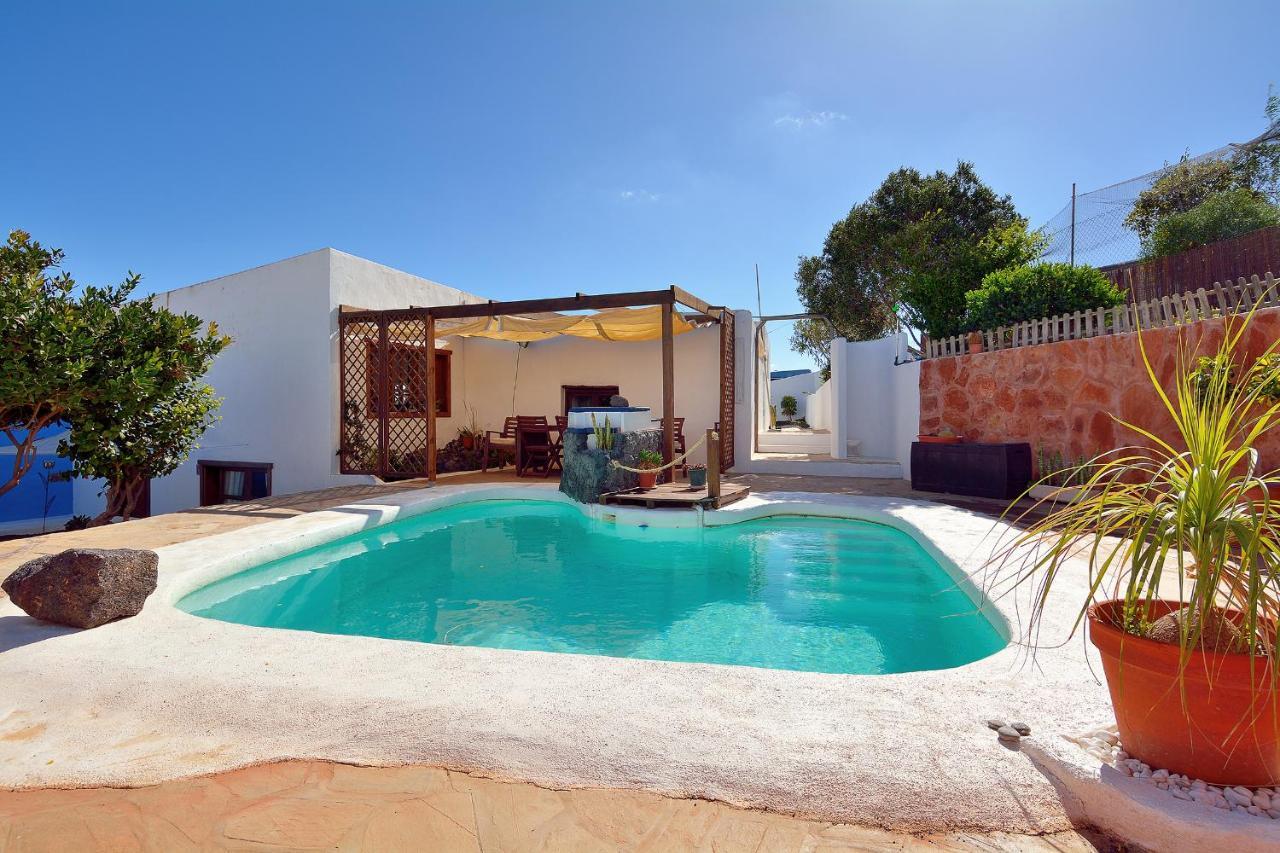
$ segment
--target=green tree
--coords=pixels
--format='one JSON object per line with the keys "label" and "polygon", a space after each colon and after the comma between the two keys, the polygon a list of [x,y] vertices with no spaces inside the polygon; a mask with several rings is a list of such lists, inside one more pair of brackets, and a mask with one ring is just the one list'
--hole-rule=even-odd
{"label": "green tree", "polygon": [[1280,202],[1280,98],[1272,88],[1269,92],[1265,112],[1268,123],[1267,130],[1257,138],[1237,147],[1230,157],[1195,161],[1185,154],[1176,164],[1167,165],[1149,188],[1141,192],[1124,222],[1139,234],[1146,256],[1154,256],[1154,250],[1150,245],[1161,222],[1172,216],[1188,213],[1213,197],[1225,193],[1247,194],[1260,202]]}
{"label": "green tree", "polygon": [[[961,161],[953,172],[938,171],[928,176],[908,167],[892,172],[867,200],[854,206],[847,216],[832,226],[820,255],[800,258],[796,274],[798,294],[807,311],[827,316],[847,339],[860,340],[882,337],[904,321],[934,336],[956,334],[964,324],[965,293],[979,286],[984,276],[995,269],[1027,263],[1040,253],[1041,240],[1027,229],[1027,221],[1017,213],[1009,196],[1000,196],[982,182],[971,164]],[[826,342],[819,336],[817,324],[797,324],[792,346],[826,363]]]}
{"label": "green tree", "polygon": [[[215,358],[230,342],[211,321],[206,329],[200,318],[190,314],[176,314],[146,298],[124,302],[115,310],[93,318],[99,329],[99,345],[84,380],[89,392],[69,416],[71,428],[59,451],[71,460],[76,475],[107,481],[107,507],[92,523],[103,524],[118,516],[128,520],[148,480],[172,473],[197,445],[198,439],[213,422],[219,402],[212,389],[201,380]],[[126,298],[132,289],[132,283],[123,291]]]}
{"label": "green tree", "polygon": [[982,286],[966,295],[967,311],[966,328],[970,330],[985,330],[1077,311],[1116,306],[1124,303],[1126,296],[1105,275],[1095,268],[1083,265],[1073,267],[1064,263],[1039,263],[1015,268],[1007,268],[990,273],[983,279]]}
{"label": "green tree", "polygon": [[1149,238],[1144,244],[1144,258],[1157,258],[1215,242],[1240,236],[1265,227],[1280,225],[1280,209],[1260,194],[1246,188],[1237,188],[1212,195],[1199,204],[1187,211],[1167,215],[1158,222]]}
{"label": "green tree", "polygon": [[95,319],[105,317],[118,307],[137,279],[132,275],[119,287],[87,287],[77,294],[75,281],[68,273],[56,271],[64,256],[60,249],[47,249],[25,232],[14,229],[0,250],[0,430],[14,448],[13,462],[0,476],[0,496],[16,486],[33,465],[39,431],[66,420],[85,400],[87,389],[84,380],[102,343]]}
{"label": "green tree", "polygon": [[791,395],[784,395],[780,402],[780,409],[782,413],[787,419],[791,419],[795,416],[797,409],[797,401],[795,397]]}

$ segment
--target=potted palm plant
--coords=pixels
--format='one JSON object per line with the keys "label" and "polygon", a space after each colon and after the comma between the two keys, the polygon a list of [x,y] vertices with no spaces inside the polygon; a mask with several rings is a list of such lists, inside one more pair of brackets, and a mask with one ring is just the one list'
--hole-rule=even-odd
{"label": "potted palm plant", "polygon": [[1271,497],[1280,483],[1280,471],[1259,471],[1257,446],[1280,421],[1280,401],[1268,393],[1280,377],[1274,342],[1260,358],[1248,359],[1243,342],[1251,316],[1228,322],[1214,363],[1231,369],[1205,369],[1190,349],[1181,346],[1170,390],[1162,388],[1139,336],[1143,365],[1175,429],[1168,441],[1154,432],[1154,425],[1119,422],[1139,436],[1142,445],[1108,452],[1091,460],[1085,488],[1067,504],[1032,524],[995,558],[1014,569],[1013,583],[1033,583],[1032,633],[1041,621],[1050,591],[1071,558],[1088,561],[1090,585],[1074,625],[1087,621],[1091,641],[1100,652],[1124,751],[1148,764],[1217,784],[1268,786],[1280,782],[1280,675],[1277,671],[1277,626],[1280,622],[1280,503]]}
{"label": "potted palm plant", "polygon": [[637,455],[638,459],[636,467],[642,470],[637,474],[639,489],[655,489],[659,469],[663,462],[662,456],[659,452],[651,450],[641,450]]}

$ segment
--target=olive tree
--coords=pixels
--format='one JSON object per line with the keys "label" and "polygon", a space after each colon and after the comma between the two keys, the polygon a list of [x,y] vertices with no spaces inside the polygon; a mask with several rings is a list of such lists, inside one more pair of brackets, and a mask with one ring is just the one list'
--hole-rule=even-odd
{"label": "olive tree", "polygon": [[172,473],[189,455],[206,429],[214,422],[219,402],[212,389],[201,380],[215,357],[231,342],[212,322],[205,328],[201,319],[191,314],[177,314],[145,298],[126,302],[116,310],[97,319],[101,324],[101,343],[83,381],[91,391],[70,414],[71,430],[60,446],[60,452],[71,460],[76,475],[107,481],[107,506],[92,522],[100,525],[117,516],[129,519],[148,480]]}
{"label": "olive tree", "polygon": [[101,322],[119,307],[137,279],[132,275],[120,286],[78,288],[70,274],[57,271],[63,257],[62,250],[45,248],[21,230],[13,230],[0,250],[0,431],[14,449],[13,462],[0,472],[0,496],[14,488],[32,467],[41,430],[64,422],[85,403],[89,389],[85,381],[101,344]]}
{"label": "olive tree", "polygon": [[[952,172],[925,174],[906,167],[889,174],[875,192],[831,227],[820,255],[800,258],[796,274],[798,296],[807,311],[829,317],[840,334],[854,341],[883,337],[903,321],[934,336],[956,334],[963,326],[966,293],[980,286],[983,277],[994,270],[1028,263],[1040,253],[1041,242],[1016,210],[1009,196],[1000,196],[980,179],[972,164],[961,161]],[[791,346],[827,364],[826,341],[817,323],[797,324]]]}

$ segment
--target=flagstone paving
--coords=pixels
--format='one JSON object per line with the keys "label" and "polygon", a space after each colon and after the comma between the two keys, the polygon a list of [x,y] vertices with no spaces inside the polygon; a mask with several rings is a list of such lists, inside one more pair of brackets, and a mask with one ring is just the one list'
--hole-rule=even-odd
{"label": "flagstone paving", "polygon": [[1075,853],[1111,848],[1103,841],[1072,833],[1038,836],[952,834],[918,837],[740,809],[701,800],[674,799],[637,791],[589,789],[560,791],[487,779],[430,767],[370,768],[302,761],[271,764],[145,788],[0,792],[0,852],[17,853],[40,851],[244,851],[325,850],[350,851],[833,851],[1057,851]]}

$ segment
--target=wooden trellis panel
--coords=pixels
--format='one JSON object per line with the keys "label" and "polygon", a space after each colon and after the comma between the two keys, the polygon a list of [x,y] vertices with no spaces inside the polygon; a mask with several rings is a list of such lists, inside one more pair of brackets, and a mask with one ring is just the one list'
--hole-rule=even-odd
{"label": "wooden trellis panel", "polygon": [[721,362],[720,391],[720,412],[721,470],[726,471],[732,468],[734,460],[736,361],[735,319],[733,312],[727,309],[720,312],[720,340]]}

